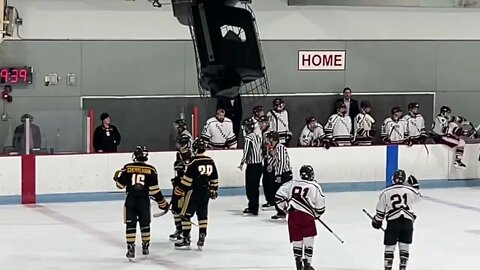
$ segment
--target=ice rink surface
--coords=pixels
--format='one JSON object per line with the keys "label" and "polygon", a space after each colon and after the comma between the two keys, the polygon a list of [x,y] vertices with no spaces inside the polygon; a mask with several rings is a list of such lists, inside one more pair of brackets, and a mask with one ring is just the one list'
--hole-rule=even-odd
{"label": "ice rink surface", "polygon": [[[244,196],[222,197],[211,202],[208,235],[204,250],[176,251],[167,236],[173,232],[173,219],[170,214],[153,220],[151,254],[145,261],[140,255],[140,241],[137,235],[137,261],[131,264],[125,257],[126,251],[123,220],[123,201],[48,204],[31,207],[21,206],[0,206],[0,225],[2,233],[0,248],[0,269],[16,270],[39,269],[85,270],[89,269],[114,270],[130,269],[213,270],[295,269],[285,221],[272,221],[268,218],[275,212],[261,212],[258,217],[242,217],[241,210],[247,205]],[[422,189],[424,198],[416,207],[417,219],[408,270],[450,269],[480,270],[478,255],[480,251],[480,188]],[[317,227],[319,234],[315,244],[313,266],[318,270],[366,270],[383,269],[383,256],[382,233],[371,228],[369,220],[362,211],[362,207],[373,213],[379,192],[351,192],[347,193],[326,193],[327,209],[323,219],[346,242],[342,245],[318,222]],[[192,244],[197,242],[198,228],[192,227]],[[398,269],[398,256],[396,252],[394,269]]]}

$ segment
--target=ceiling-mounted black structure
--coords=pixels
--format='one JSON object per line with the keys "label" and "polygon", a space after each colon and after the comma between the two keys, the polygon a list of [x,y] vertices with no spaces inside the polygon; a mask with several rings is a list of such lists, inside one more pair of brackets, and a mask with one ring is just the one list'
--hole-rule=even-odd
{"label": "ceiling-mounted black structure", "polygon": [[233,98],[240,94],[257,95],[266,95],[269,91],[268,80],[260,43],[257,27],[254,15],[248,4],[237,1],[205,0],[194,0],[188,1],[172,0],[174,16],[184,25],[189,26],[194,45],[197,69],[199,91],[202,96],[221,97]]}

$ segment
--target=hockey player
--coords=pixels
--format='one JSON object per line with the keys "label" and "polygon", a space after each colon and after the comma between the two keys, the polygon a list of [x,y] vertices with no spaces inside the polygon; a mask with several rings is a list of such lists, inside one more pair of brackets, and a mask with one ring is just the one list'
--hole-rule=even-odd
{"label": "hockey player", "polygon": [[[271,132],[268,139],[269,141],[268,152],[272,159],[272,166],[271,170],[275,173],[274,195],[276,193],[281,185],[293,179],[292,174],[292,170],[290,162],[290,158],[287,149],[284,145],[280,143],[280,135],[276,132]],[[278,219],[282,219],[286,217],[284,211],[276,205],[277,214],[270,218],[276,220]]]}
{"label": "hockey player", "polygon": [[191,133],[187,130],[186,125],[187,127],[186,121],[183,119],[179,119],[174,122],[174,126],[177,132],[177,141],[179,137],[183,135],[186,135],[190,137],[190,141],[192,141],[192,137]]}
{"label": "hockey player", "polygon": [[309,115],[306,119],[306,125],[303,129],[299,139],[299,146],[308,147],[313,147],[324,146],[328,149],[330,147],[329,140],[325,140],[326,137],[323,128],[323,126],[318,123],[315,117]]}
{"label": "hockey player", "polygon": [[150,213],[150,197],[156,201],[160,209],[168,211],[169,207],[168,203],[164,198],[158,184],[158,176],[156,170],[153,166],[145,163],[148,161],[148,149],[144,146],[137,146],[132,155],[133,162],[127,164],[121,169],[116,171],[113,178],[116,183],[117,188],[122,189],[126,189],[127,195],[125,201],[125,208],[124,215],[126,227],[127,253],[126,255],[129,260],[135,259],[135,246],[137,222],[139,223],[142,237],[142,254],[146,256],[149,255],[150,235],[150,224],[151,220]]}
{"label": "hockey player", "polygon": [[434,141],[437,143],[443,144],[455,149],[456,154],[455,157],[454,166],[457,168],[466,168],[466,165],[462,161],[464,150],[465,145],[465,141],[458,136],[461,134],[461,127],[460,123],[461,119],[458,117],[451,117],[451,109],[447,106],[441,106],[439,114],[435,116],[432,129],[431,135]]}
{"label": "hockey player", "polygon": [[375,121],[371,115],[372,106],[369,101],[363,100],[360,104],[360,113],[355,116],[354,121],[354,141],[356,145],[367,146],[372,144],[372,140],[376,133],[374,125]]}
{"label": "hockey player", "polygon": [[282,185],[276,194],[276,198],[279,208],[288,213],[288,228],[290,237],[290,241],[293,245],[293,252],[297,270],[314,270],[311,265],[313,254],[314,238],[317,234],[315,220],[325,213],[325,197],[319,184],[315,181],[314,174],[314,169],[309,165],[303,165],[300,170],[300,174],[301,180],[293,180]]}
{"label": "hockey player", "polygon": [[215,116],[208,119],[202,132],[201,136],[204,141],[208,142],[210,147],[214,149],[235,149],[237,146],[237,139],[233,130],[233,125],[231,120],[225,117],[225,111],[222,109],[218,109]]}
{"label": "hockey player", "polygon": [[[179,136],[176,143],[177,147],[176,159],[174,165],[175,177],[171,179],[172,186],[174,191],[176,187],[180,185],[181,180],[184,175],[186,167],[189,165],[193,158],[193,155],[191,147],[191,138],[188,134],[184,134]],[[178,213],[174,213],[174,220],[176,229],[174,233],[169,236],[170,241],[175,241],[180,240],[182,231],[181,218]],[[181,208],[183,202],[181,199],[176,207]]]}
{"label": "hockey player", "polygon": [[403,117],[403,118],[407,124],[408,140],[408,145],[419,144],[424,144],[428,136],[425,129],[425,122],[423,117],[418,110],[420,109],[419,104],[415,102],[416,103],[409,103],[408,106],[409,113]]}
{"label": "hockey player", "polygon": [[[201,138],[194,141],[192,146],[195,156],[193,160],[187,168],[184,176],[179,185],[175,188],[171,203],[173,212],[179,213],[182,220],[182,240],[174,244],[176,249],[190,249],[190,243],[191,219],[196,213],[199,227],[199,236],[197,245],[200,250],[203,248],[207,234],[208,214],[208,207],[209,199],[216,199],[218,196],[218,173],[214,160],[204,154],[208,144]],[[182,197],[184,201],[181,209],[177,209],[178,202]]]}
{"label": "hockey player", "polygon": [[[252,119],[255,124],[255,127],[254,132],[257,134],[261,135],[262,133],[259,123],[260,118],[264,116],[265,116],[265,111],[263,106],[258,105],[253,108],[253,116],[249,119]],[[244,129],[243,135],[244,135],[245,138],[247,135],[247,134]]]}
{"label": "hockey player", "polygon": [[270,122],[270,126],[271,130],[277,132],[280,136],[280,142],[286,146],[288,146],[292,136],[292,134],[289,128],[289,119],[288,112],[285,107],[285,101],[281,98],[275,98],[273,101],[273,106],[274,108],[267,113],[267,117],[269,118]]}
{"label": "hockey player", "polygon": [[392,270],[394,255],[397,243],[399,247],[400,263],[399,270],[406,270],[407,264],[409,257],[409,246],[412,242],[413,230],[413,224],[416,218],[413,209],[413,204],[417,202],[420,197],[418,181],[414,176],[410,175],[407,181],[410,186],[404,185],[406,178],[406,173],[402,170],[397,170],[393,176],[393,186],[386,188],[381,192],[376,209],[376,214],[372,220],[372,226],[376,229],[381,229],[384,217],[388,223],[384,236],[384,243],[385,247],[384,258],[384,270]]}
{"label": "hockey player", "polygon": [[352,124],[351,119],[347,114],[346,116],[347,108],[344,102],[337,102],[336,107],[337,113],[330,116],[324,130],[327,137],[332,145],[339,146],[347,146],[351,145],[351,140]]}
{"label": "hockey player", "polygon": [[407,142],[408,134],[407,125],[406,121],[401,118],[403,113],[400,107],[393,107],[391,110],[391,117],[386,118],[382,126],[382,140],[387,144],[402,144]]}

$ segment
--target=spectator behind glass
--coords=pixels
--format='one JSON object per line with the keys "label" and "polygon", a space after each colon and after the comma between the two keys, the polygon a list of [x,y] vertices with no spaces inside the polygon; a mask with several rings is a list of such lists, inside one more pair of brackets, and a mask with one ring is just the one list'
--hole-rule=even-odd
{"label": "spectator behind glass", "polygon": [[233,129],[236,138],[238,139],[241,129],[242,116],[243,114],[242,100],[240,95],[235,96],[237,97],[232,98],[220,97],[217,101],[217,110],[222,109],[225,111],[225,117],[232,121]]}
{"label": "spectator behind glass", "polygon": [[21,152],[25,152],[26,141],[25,130],[25,122],[28,117],[30,121],[30,148],[32,149],[34,148],[39,149],[41,146],[41,134],[39,126],[33,124],[33,116],[27,114],[23,114],[20,120],[23,123],[15,128],[13,140],[12,145],[15,150]]}
{"label": "spectator behind glass", "polygon": [[116,126],[111,124],[111,119],[108,113],[102,113],[100,117],[102,124],[95,129],[93,137],[93,142],[94,148],[96,152],[106,152],[104,153],[113,152],[117,152],[117,147],[120,143],[121,139],[121,136]]}
{"label": "spectator behind glass", "polygon": [[334,107],[333,114],[337,113],[336,107],[335,107],[338,102],[342,102],[346,105],[347,111],[346,115],[347,115],[351,118],[352,122],[353,123],[355,116],[359,114],[360,112],[359,104],[356,100],[352,99],[352,92],[351,88],[347,87],[343,89],[343,98],[337,99],[334,104]]}

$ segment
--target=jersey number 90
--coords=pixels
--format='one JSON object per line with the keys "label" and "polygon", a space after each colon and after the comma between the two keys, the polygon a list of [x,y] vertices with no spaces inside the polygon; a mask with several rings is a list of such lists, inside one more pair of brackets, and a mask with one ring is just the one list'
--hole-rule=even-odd
{"label": "jersey number 90", "polygon": [[211,165],[201,165],[199,166],[198,167],[199,173],[202,175],[210,176],[212,174],[213,170],[213,166]]}

